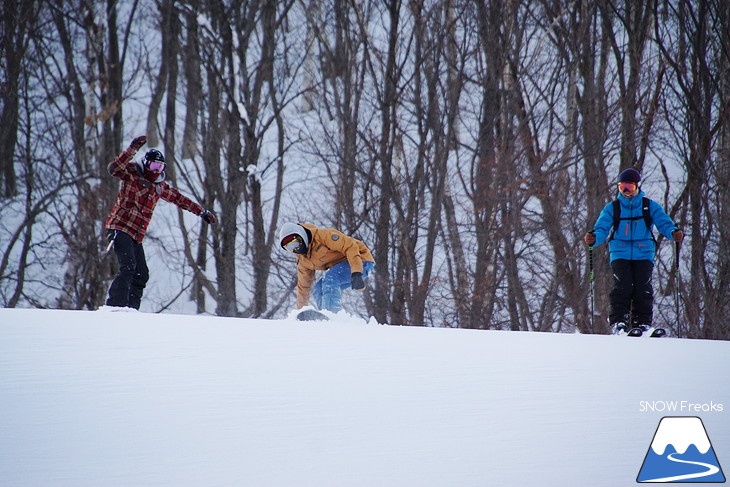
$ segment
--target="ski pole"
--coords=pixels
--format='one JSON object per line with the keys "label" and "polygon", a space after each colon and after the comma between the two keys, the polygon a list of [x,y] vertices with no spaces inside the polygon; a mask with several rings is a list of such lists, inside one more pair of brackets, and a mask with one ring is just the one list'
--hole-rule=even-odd
{"label": "ski pole", "polygon": [[680,313],[680,296],[681,298],[680,289],[680,263],[679,259],[680,251],[680,242],[675,241],[675,258],[676,262],[675,277],[675,301],[676,311],[677,327],[678,335],[682,337],[682,327]]}
{"label": "ski pole", "polygon": [[589,272],[590,294],[590,305],[591,319],[590,323],[591,327],[591,333],[595,333],[595,329],[594,318],[595,315],[594,310],[594,276],[593,253],[593,247],[591,244],[588,248],[589,258]]}

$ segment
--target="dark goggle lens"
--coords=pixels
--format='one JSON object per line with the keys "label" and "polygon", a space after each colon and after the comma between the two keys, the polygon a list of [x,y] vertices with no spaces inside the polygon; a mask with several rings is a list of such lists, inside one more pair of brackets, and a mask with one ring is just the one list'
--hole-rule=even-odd
{"label": "dark goggle lens", "polygon": [[303,245],[303,240],[300,235],[293,234],[287,236],[282,240],[281,244],[284,249],[290,252],[294,253],[301,249]]}

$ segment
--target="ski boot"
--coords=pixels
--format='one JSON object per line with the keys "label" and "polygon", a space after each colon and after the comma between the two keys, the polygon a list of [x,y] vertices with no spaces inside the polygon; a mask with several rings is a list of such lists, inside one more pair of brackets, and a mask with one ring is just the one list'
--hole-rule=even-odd
{"label": "ski boot", "polygon": [[623,322],[618,322],[611,325],[612,329],[612,333],[615,335],[625,335],[627,332],[627,327],[625,323]]}

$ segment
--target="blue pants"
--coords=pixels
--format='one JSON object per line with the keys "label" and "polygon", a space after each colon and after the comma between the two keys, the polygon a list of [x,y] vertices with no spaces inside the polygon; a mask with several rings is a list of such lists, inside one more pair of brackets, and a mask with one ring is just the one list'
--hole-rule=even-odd
{"label": "blue pants", "polygon": [[[346,260],[335,265],[326,272],[323,277],[316,282],[311,293],[318,309],[324,309],[337,313],[341,308],[341,291],[345,289],[351,288],[351,268]],[[363,262],[363,278],[366,278],[374,268],[374,262]]]}

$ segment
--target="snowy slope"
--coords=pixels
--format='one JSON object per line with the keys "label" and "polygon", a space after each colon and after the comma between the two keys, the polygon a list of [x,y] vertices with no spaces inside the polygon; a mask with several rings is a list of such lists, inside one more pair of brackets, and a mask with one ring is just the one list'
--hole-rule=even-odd
{"label": "snowy slope", "polygon": [[[332,323],[240,319],[162,314],[0,309],[0,485],[5,486],[518,486],[631,486],[636,478],[661,416],[701,416],[721,465],[730,466],[730,342],[482,331],[387,326],[344,317]],[[647,403],[659,408],[673,400],[683,409],[673,413],[647,410]]]}

